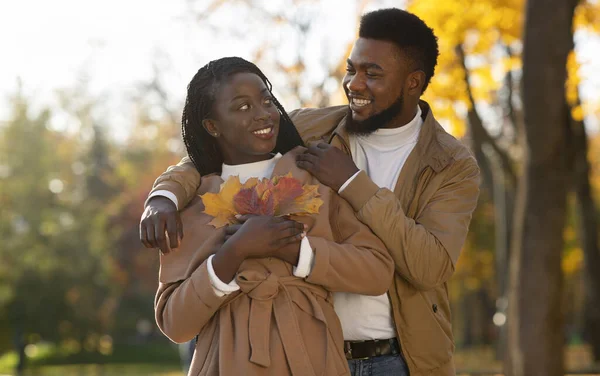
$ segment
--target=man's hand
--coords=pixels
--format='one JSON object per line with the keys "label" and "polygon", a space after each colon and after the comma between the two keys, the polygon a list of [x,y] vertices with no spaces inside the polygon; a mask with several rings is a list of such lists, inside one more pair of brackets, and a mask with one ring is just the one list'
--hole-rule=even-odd
{"label": "man's hand", "polygon": [[[140,227],[140,239],[147,248],[158,248],[164,253],[168,253],[173,249],[178,247],[183,236],[183,227],[179,213],[174,203],[166,197],[157,196],[150,199],[141,218]],[[168,238],[165,234],[166,231]]]}
{"label": "man's hand", "polygon": [[310,146],[304,153],[297,156],[296,163],[298,167],[307,171],[319,180],[323,184],[338,192],[342,185],[359,170],[351,158],[339,149],[326,143],[318,143],[320,144]]}

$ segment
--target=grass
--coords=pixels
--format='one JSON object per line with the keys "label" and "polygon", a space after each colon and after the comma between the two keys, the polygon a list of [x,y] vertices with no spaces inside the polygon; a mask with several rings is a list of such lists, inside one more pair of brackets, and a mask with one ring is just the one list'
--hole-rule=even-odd
{"label": "grass", "polygon": [[[103,365],[89,364],[87,365],[81,365],[43,366],[30,369],[25,372],[22,376],[115,376],[182,376],[184,375],[179,366],[139,364],[119,364]],[[0,373],[1,376],[14,374],[10,372],[5,374]]]}
{"label": "grass", "polygon": [[[179,356],[176,347],[167,342],[159,342],[150,344],[137,344],[133,345],[117,344],[113,347],[112,353],[105,355],[95,352],[82,351],[76,352],[64,347],[59,347],[48,344],[35,346],[35,351],[29,350],[28,366],[24,376],[155,376],[183,376],[179,362]],[[456,352],[455,361],[458,375],[465,376],[501,375],[502,365],[499,361],[495,360],[495,353],[492,347],[478,347],[470,349],[463,349]],[[590,370],[600,369],[598,364],[594,364],[589,347],[585,345],[571,345],[566,350],[565,354],[566,368],[570,371],[577,371],[580,375],[586,369],[588,375],[600,375]],[[0,376],[11,375],[18,360],[16,353],[11,352],[0,356]]]}
{"label": "grass", "polygon": [[[150,344],[116,344],[108,355],[93,351],[75,351],[71,349],[48,344],[41,344],[28,348],[27,371],[24,375],[42,375],[46,376],[61,375],[96,375],[101,376],[124,375],[159,375],[164,376],[181,375],[179,356],[176,347],[168,343],[161,342]],[[12,374],[18,361],[17,354],[12,351],[0,357],[0,375]]]}

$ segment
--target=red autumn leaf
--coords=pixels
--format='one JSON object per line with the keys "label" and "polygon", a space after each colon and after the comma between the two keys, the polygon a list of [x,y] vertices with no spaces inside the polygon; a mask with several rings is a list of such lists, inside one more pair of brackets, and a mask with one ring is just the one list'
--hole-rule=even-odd
{"label": "red autumn leaf", "polygon": [[[273,191],[274,196],[274,200],[276,209],[287,206],[298,197],[302,195],[304,191],[301,183],[296,179],[288,175],[289,176],[280,177],[275,184]],[[278,210],[276,210],[275,215],[281,215]]]}
{"label": "red autumn leaf", "polygon": [[262,215],[274,215],[274,204],[273,195],[270,190],[264,190],[260,196],[257,187],[252,188],[242,189],[233,197],[234,206],[237,212],[243,215],[247,214]]}

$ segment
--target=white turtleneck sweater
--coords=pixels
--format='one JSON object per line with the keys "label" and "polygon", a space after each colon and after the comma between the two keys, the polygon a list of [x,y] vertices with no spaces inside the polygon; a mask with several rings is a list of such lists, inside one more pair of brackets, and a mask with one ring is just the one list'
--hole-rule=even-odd
{"label": "white turtleneck sweater", "polygon": [[[360,170],[364,170],[375,184],[382,188],[387,188],[394,191],[401,169],[417,142],[423,121],[421,117],[421,109],[417,106],[417,114],[411,121],[402,127],[390,129],[379,129],[373,133],[366,136],[350,136],[350,147],[353,160]],[[334,293],[334,306],[341,322],[345,340],[355,341],[379,339],[387,339],[396,337],[391,311],[391,307],[387,293],[379,296],[370,296],[348,293]],[[340,189],[340,193],[353,179],[358,173],[351,177]]]}

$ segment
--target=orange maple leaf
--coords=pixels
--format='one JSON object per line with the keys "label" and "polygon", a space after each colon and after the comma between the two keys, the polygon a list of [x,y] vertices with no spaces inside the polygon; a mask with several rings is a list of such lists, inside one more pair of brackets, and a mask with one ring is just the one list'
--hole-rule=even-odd
{"label": "orange maple leaf", "polygon": [[297,215],[304,215],[317,214],[324,201],[319,198],[318,185],[307,185],[303,186],[303,191],[304,192],[286,205],[281,205],[278,207],[279,215],[288,215],[292,214]]}

